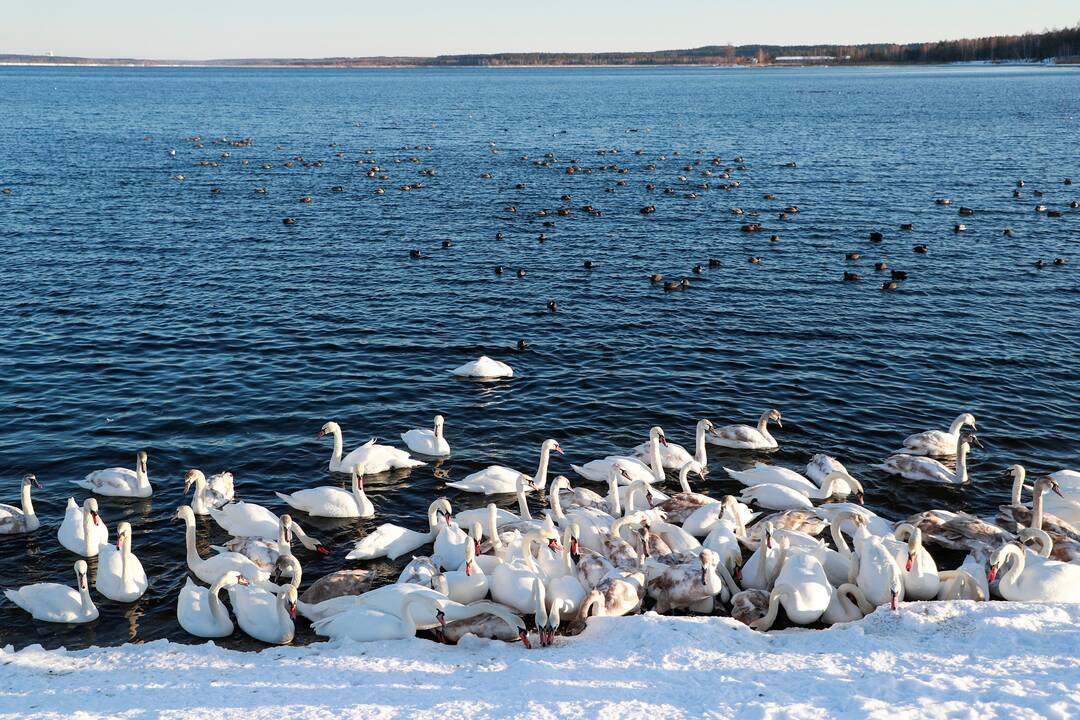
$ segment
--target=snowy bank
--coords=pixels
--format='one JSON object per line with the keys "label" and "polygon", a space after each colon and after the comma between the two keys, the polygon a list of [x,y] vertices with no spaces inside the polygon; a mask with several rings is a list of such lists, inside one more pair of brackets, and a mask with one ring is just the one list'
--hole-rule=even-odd
{"label": "snowy bank", "polygon": [[456,648],[422,640],[363,644],[329,644],[269,649],[257,654],[166,641],[74,652],[27,649],[0,651],[0,718],[230,718],[257,719],[404,718],[610,718],[614,720],[714,717],[876,717],[1067,718],[1080,716],[1080,605],[957,602],[904,604],[896,614],[881,609],[859,622],[824,630],[796,629],[760,635],[729,618],[641,616],[591,619],[585,632],[544,651],[469,638]]}

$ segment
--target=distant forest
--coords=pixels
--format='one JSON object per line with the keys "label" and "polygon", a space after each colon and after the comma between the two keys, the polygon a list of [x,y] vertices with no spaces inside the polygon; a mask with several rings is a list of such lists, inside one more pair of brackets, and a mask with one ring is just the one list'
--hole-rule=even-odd
{"label": "distant forest", "polygon": [[601,65],[763,65],[779,63],[876,64],[891,63],[1020,62],[1055,61],[1059,63],[1080,63],[1080,26],[1080,22],[1074,27],[1024,34],[905,44],[820,45],[743,45],[709,46],[693,49],[640,52],[580,53],[512,53],[452,55],[429,57],[347,57],[312,59],[242,59],[194,61],[145,60],[117,58],[101,59],[52,56],[0,54],[0,63],[144,65],[347,67],[386,66],[459,67]]}

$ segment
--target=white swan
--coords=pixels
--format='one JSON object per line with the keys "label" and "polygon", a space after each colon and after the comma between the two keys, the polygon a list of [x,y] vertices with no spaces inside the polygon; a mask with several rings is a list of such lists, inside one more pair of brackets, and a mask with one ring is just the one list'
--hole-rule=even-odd
{"label": "white swan", "polygon": [[972,429],[976,428],[974,415],[968,413],[962,413],[954,420],[948,431],[931,430],[911,435],[904,440],[902,449],[896,450],[896,454],[906,454],[919,456],[942,457],[952,457],[956,455],[959,438],[963,427],[969,425]]}
{"label": "white swan", "polygon": [[489,588],[489,579],[476,561],[475,543],[467,542],[465,548],[465,560],[460,569],[443,573],[447,586],[447,596],[453,601],[465,604],[481,600],[487,596]]}
{"label": "white swan", "polygon": [[132,470],[125,468],[115,467],[91,472],[82,480],[72,480],[74,484],[102,496],[142,498],[150,497],[154,493],[147,474],[147,453],[141,450],[137,454],[136,469]]}
{"label": "white swan", "polygon": [[991,565],[988,575],[988,581],[993,584],[1007,559],[1011,559],[1012,563],[1001,577],[997,590],[1006,600],[1025,602],[1080,602],[1080,565],[1071,564],[1039,557],[1033,553],[1025,552],[1013,543],[1008,543],[995,551],[991,558]]}
{"label": "white swan", "polygon": [[356,605],[338,614],[317,621],[312,625],[316,634],[336,639],[348,639],[358,642],[369,642],[383,640],[394,640],[410,638],[415,636],[417,629],[416,615],[421,612],[434,612],[440,621],[440,626],[445,620],[445,614],[442,609],[446,601],[419,594],[406,598],[400,609],[400,615],[381,611],[365,605]]}
{"label": "white swan", "polygon": [[97,557],[101,545],[108,543],[108,530],[98,513],[98,504],[96,499],[91,497],[84,501],[81,510],[72,497],[68,499],[65,516],[58,531],[58,539],[65,548],[74,553],[87,557]]}
{"label": "white swan", "polygon": [[582,466],[570,465],[575,472],[586,479],[596,482],[603,482],[607,480],[612,465],[618,464],[625,470],[629,481],[642,480],[648,483],[661,482],[666,478],[660,448],[668,444],[662,428],[655,426],[650,430],[648,465],[635,457],[614,455],[591,461]]}
{"label": "white swan", "polygon": [[804,493],[808,493],[818,490],[819,486],[804,476],[792,470],[780,466],[770,465],[758,462],[753,467],[746,470],[735,470],[725,467],[725,472],[732,478],[738,481],[745,486],[750,487],[761,484],[773,484],[782,485]]}
{"label": "white swan", "polygon": [[351,470],[351,492],[332,486],[324,486],[296,491],[290,494],[275,492],[276,496],[295,509],[300,510],[313,517],[342,518],[363,518],[372,517],[375,513],[373,505],[364,492],[363,483],[364,469],[362,465],[354,465]]}
{"label": "white swan", "polygon": [[7,534],[21,534],[35,532],[40,526],[40,521],[35,512],[31,498],[31,485],[40,488],[41,486],[34,474],[27,474],[22,478],[20,507],[0,503],[0,535]]}
{"label": "white swan", "polygon": [[490,379],[509,378],[513,377],[513,369],[507,364],[493,359],[487,356],[482,356],[476,360],[468,362],[456,368],[452,372],[455,376],[476,379]]}
{"label": "white swan", "polygon": [[445,525],[440,528],[433,542],[433,549],[432,558],[442,570],[451,570],[459,567],[464,563],[466,552],[466,547],[475,543],[466,531],[450,518]]}
{"label": "white swan", "polygon": [[[843,489],[847,489],[854,480],[835,472],[828,477],[822,488],[806,492],[796,490],[784,485],[769,483],[752,486],[743,490],[740,497],[743,501],[756,503],[760,507],[776,510],[809,509],[813,507],[811,499],[827,499],[840,493]],[[861,485],[857,491],[857,497],[861,497]]]}
{"label": "white swan", "polygon": [[[668,441],[660,450],[662,465],[665,469],[678,470],[691,461],[695,461],[704,471],[707,466],[708,462],[705,438],[707,433],[715,429],[713,423],[707,419],[702,419],[696,424],[695,435],[695,451],[692,455],[681,445]],[[643,462],[649,462],[652,453],[651,442],[645,442],[635,447],[632,451],[635,457]]]}
{"label": "white swan", "polygon": [[[272,541],[278,539],[282,520],[268,509],[258,504],[240,501],[215,509],[210,509],[209,514],[221,528],[234,537],[261,538]],[[296,537],[307,549],[324,555],[329,553],[322,543],[306,534],[299,524],[292,520],[290,527]]]}
{"label": "white swan", "polygon": [[229,594],[238,625],[249,636],[264,643],[279,645],[291,643],[295,633],[295,620],[297,609],[297,590],[293,584],[284,585],[276,594],[267,589],[240,584],[229,587]]}
{"label": "white swan", "polygon": [[260,569],[270,572],[280,568],[279,561],[284,557],[292,555],[291,547],[292,533],[292,520],[290,515],[284,513],[279,519],[279,533],[277,541],[268,540],[260,537],[234,537],[221,546],[211,545],[211,549],[219,553],[233,552],[242,554],[252,560]]}
{"label": "white swan", "polygon": [[903,543],[894,550],[894,556],[903,573],[904,597],[908,600],[931,600],[936,598],[940,587],[940,583],[937,565],[930,553],[925,550],[922,543],[922,533],[920,529],[908,523],[903,523],[895,529],[895,538]]}
{"label": "white swan", "polygon": [[185,583],[178,596],[176,613],[179,624],[187,632],[195,637],[210,638],[227,637],[233,633],[234,626],[227,610],[220,601],[219,594],[221,590],[237,583],[248,582],[236,571],[225,572],[209,589],[195,584],[190,577],[186,578]]}
{"label": "white swan", "polygon": [[[821,486],[827,476],[834,473],[839,473],[848,477],[853,477],[844,465],[840,461],[835,458],[825,454],[820,453],[812,456],[806,467],[806,477]],[[855,492],[853,487],[843,494],[849,494]]]}
{"label": "white swan", "polygon": [[413,429],[401,434],[401,438],[411,452],[432,457],[447,457],[451,454],[450,447],[443,434],[444,420],[443,415],[435,415],[433,429]]}
{"label": "white swan", "polygon": [[102,545],[100,549],[98,567],[95,583],[96,590],[106,597],[117,602],[130,603],[141,597],[146,591],[148,584],[147,578],[141,563],[131,550],[131,525],[127,522],[120,522],[116,528],[116,547],[109,544]]}
{"label": "white swan", "polygon": [[505,562],[497,567],[490,581],[490,592],[494,600],[520,613],[527,613],[534,608],[532,589],[533,581],[540,577],[540,571],[534,559],[534,546],[538,544],[557,542],[558,536],[542,529],[531,531],[525,536],[523,544],[524,551],[522,559]]}
{"label": "white swan", "polygon": [[966,465],[966,459],[971,443],[982,446],[974,435],[965,434],[960,436],[956,449],[956,472],[951,470],[935,459],[919,455],[899,454],[892,455],[880,464],[871,466],[885,470],[888,474],[899,475],[909,480],[927,481],[953,485],[964,485],[970,481]]}
{"label": "white swan", "polygon": [[97,619],[99,613],[89,594],[87,575],[88,570],[86,561],[80,559],[74,563],[77,586],[77,590],[65,585],[53,583],[38,583],[4,591],[8,599],[40,621],[73,624],[90,622]]}
{"label": "white swan", "polygon": [[185,522],[186,561],[190,570],[201,580],[209,585],[216,583],[226,572],[233,571],[239,572],[252,582],[269,580],[269,574],[244,555],[233,552],[221,553],[204,560],[198,553],[196,546],[196,530],[195,516],[190,507],[185,505],[177,510],[175,518]]}
{"label": "white swan", "polygon": [[719,501],[707,495],[693,492],[690,486],[688,477],[690,472],[696,472],[701,479],[705,479],[704,469],[696,460],[689,460],[679,470],[678,479],[680,486],[680,492],[672,494],[658,505],[665,512],[667,521],[675,523],[682,523],[685,527],[686,519],[706,506]]}
{"label": "white swan", "polygon": [[813,552],[792,550],[784,543],[781,549],[782,566],[770,596],[768,612],[765,617],[750,624],[753,629],[764,631],[770,629],[777,618],[779,607],[782,605],[789,620],[795,624],[805,625],[818,621],[828,608],[832,599],[833,589],[829,583],[822,563]]}
{"label": "white swan", "polygon": [[384,557],[394,560],[423,546],[434,541],[438,533],[438,516],[441,511],[449,523],[451,505],[445,498],[439,498],[430,504],[427,515],[428,519],[428,530],[424,532],[416,531],[392,524],[382,524],[355,544],[354,548],[345,559],[367,560]]}
{"label": "white swan", "polygon": [[467,476],[461,481],[446,483],[446,486],[467,492],[482,493],[486,495],[512,493],[516,491],[519,479],[523,476],[530,489],[536,492],[543,492],[547,484],[549,457],[552,451],[563,455],[563,450],[555,439],[546,439],[541,446],[540,461],[536,473],[532,478],[505,466],[493,465]]}
{"label": "white swan", "polygon": [[235,496],[233,476],[231,472],[222,472],[207,478],[203,472],[197,469],[191,469],[185,476],[184,494],[188,493],[194,484],[195,490],[192,499],[191,506],[196,515],[207,516],[211,508],[219,508],[233,501]]}
{"label": "white swan", "polygon": [[391,446],[376,444],[375,437],[342,458],[343,444],[341,427],[335,422],[326,422],[316,437],[321,438],[328,434],[333,435],[333,450],[329,465],[330,472],[349,474],[354,466],[362,466],[367,474],[373,475],[397,469],[403,469],[424,466],[424,462],[411,458],[407,452]]}
{"label": "white swan", "polygon": [[756,427],[744,425],[729,425],[713,430],[706,439],[709,443],[725,447],[739,449],[752,449],[769,450],[778,449],[778,443],[769,432],[768,425],[769,420],[775,421],[782,429],[781,415],[780,410],[770,409],[762,414]]}
{"label": "white swan", "polygon": [[875,606],[870,603],[861,589],[853,583],[842,583],[835,590],[826,611],[821,615],[821,622],[827,625],[833,625],[848,622],[853,622],[861,619],[875,610]]}
{"label": "white swan", "polygon": [[875,606],[879,606],[890,603],[894,609],[899,601],[904,599],[903,575],[899,566],[889,549],[880,537],[869,534],[864,528],[862,534],[857,534],[853,540],[857,549],[853,557],[853,576],[857,585],[862,589],[868,601]]}

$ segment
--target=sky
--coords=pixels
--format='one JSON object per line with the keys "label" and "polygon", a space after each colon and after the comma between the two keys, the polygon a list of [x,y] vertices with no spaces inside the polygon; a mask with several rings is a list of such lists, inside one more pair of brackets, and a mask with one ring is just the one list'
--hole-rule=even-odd
{"label": "sky", "polygon": [[534,0],[380,0],[182,0],[3,0],[0,16],[0,53],[175,59],[413,55],[508,52],[632,51],[686,48],[720,44],[851,44],[869,42],[911,42],[1025,32],[1080,23],[1080,4],[1075,0],[891,0]]}

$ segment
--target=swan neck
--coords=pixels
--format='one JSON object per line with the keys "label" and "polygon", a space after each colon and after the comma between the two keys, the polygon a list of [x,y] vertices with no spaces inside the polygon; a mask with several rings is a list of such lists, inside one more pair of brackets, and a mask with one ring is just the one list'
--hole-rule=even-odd
{"label": "swan neck", "polygon": [[195,566],[201,563],[202,559],[198,553],[196,547],[196,532],[194,518],[189,516],[184,518],[186,526],[185,537],[187,560],[188,565],[190,569],[194,570]]}
{"label": "swan neck", "polygon": [[138,457],[136,467],[136,475],[138,487],[142,490],[151,486],[148,479],[147,465]]}
{"label": "swan neck", "polygon": [[695,444],[695,461],[704,467],[707,465],[707,453],[705,437],[706,433],[705,426],[700,423],[696,431]]}
{"label": "swan neck", "polygon": [[131,553],[130,546],[130,536],[126,540],[121,543],[121,583],[122,587],[126,588],[130,581],[130,557]]}
{"label": "swan neck", "polygon": [[338,466],[341,462],[343,450],[343,442],[342,433],[340,427],[336,426],[332,429],[333,441],[333,449],[331,461],[331,466]]}
{"label": "swan neck", "polygon": [[84,615],[89,615],[94,606],[89,590],[89,581],[87,580],[84,587],[80,587],[80,597],[81,609]]}
{"label": "swan neck", "polygon": [[1013,587],[1024,570],[1026,563],[1025,552],[1013,544],[1008,544],[1003,547],[1006,549],[1002,562],[1009,556],[1013,556],[1014,561],[1006,573],[1002,577],[998,587],[1007,585]]}
{"label": "swan neck", "polygon": [[550,450],[546,445],[542,448],[537,471],[534,478],[534,482],[537,487],[542,489],[546,487]]}
{"label": "swan neck", "polygon": [[549,494],[549,502],[555,521],[560,524],[566,522],[566,517],[561,505],[561,500],[559,491],[562,483],[557,483],[553,485]]}
{"label": "swan neck", "polygon": [[92,539],[94,535],[94,524],[92,516],[90,512],[84,509],[82,512],[83,524],[84,542],[88,552],[92,549]]}
{"label": "swan neck", "polygon": [[1011,505],[1014,507],[1018,507],[1023,505],[1022,496],[1025,477],[1025,473],[1021,471],[1017,473],[1012,486],[1012,496]]}
{"label": "swan neck", "polygon": [[524,555],[523,559],[530,572],[537,574],[538,570],[533,557],[533,550],[534,546],[540,544],[539,534],[533,530],[525,538],[523,546]]}
{"label": "swan neck", "polygon": [[1038,530],[1042,529],[1044,510],[1044,498],[1043,500],[1044,490],[1041,488],[1034,493],[1032,509],[1031,527]]}
{"label": "swan neck", "polygon": [[662,462],[659,439],[658,437],[650,437],[650,464],[655,480],[662,481],[666,478]]}
{"label": "swan neck", "polygon": [[760,417],[757,426],[758,431],[763,435],[767,437],[771,437],[768,431],[769,412],[764,412]]}
{"label": "swan neck", "polygon": [[31,498],[31,482],[27,482],[23,484],[21,495],[21,506],[24,516],[28,518],[36,516],[33,506]]}
{"label": "swan neck", "polygon": [[688,481],[689,467],[685,466],[680,471],[679,478],[680,487],[682,492],[689,495],[692,491]]}
{"label": "swan neck", "polygon": [[227,578],[227,574],[223,574],[209,589],[207,596],[210,613],[216,618],[220,618],[221,614],[226,612],[220,601],[219,594],[226,582]]}
{"label": "swan neck", "polygon": [[962,415],[956,418],[952,423],[949,430],[949,434],[954,436],[958,435],[961,429],[964,425],[965,417]]}
{"label": "swan neck", "polygon": [[846,557],[851,557],[851,550],[840,529],[840,522],[837,520],[830,523],[830,533],[834,543],[839,553]]}
{"label": "swan neck", "polygon": [[498,510],[496,506],[492,505],[489,508],[488,517],[489,531],[491,538],[493,552],[497,555],[502,551],[503,545],[498,531],[497,516]]}
{"label": "swan neck", "polygon": [[966,463],[966,458],[968,451],[967,443],[961,443],[957,455],[957,469],[956,478],[960,484],[966,484],[968,477]]}
{"label": "swan neck", "polygon": [[619,487],[617,479],[611,479],[609,482],[609,503],[612,517],[618,517],[622,515],[621,500],[619,492]]}
{"label": "swan neck", "polygon": [[761,630],[766,630],[770,629],[777,619],[780,604],[781,596],[788,591],[788,586],[781,586],[773,589],[771,594],[767,613],[757,628]]}

